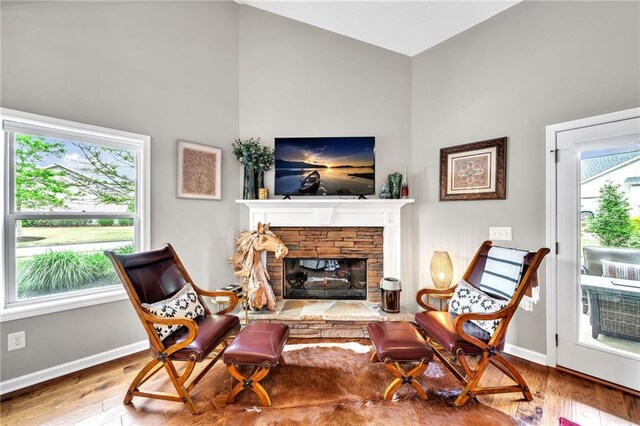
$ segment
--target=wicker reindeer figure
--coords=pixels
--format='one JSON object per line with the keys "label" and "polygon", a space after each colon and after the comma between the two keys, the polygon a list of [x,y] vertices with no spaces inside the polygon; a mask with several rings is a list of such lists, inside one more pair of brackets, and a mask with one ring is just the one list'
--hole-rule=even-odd
{"label": "wicker reindeer figure", "polygon": [[276,310],[275,296],[269,282],[270,277],[261,259],[261,252],[266,251],[275,252],[276,259],[280,259],[287,255],[288,249],[276,235],[269,230],[269,224],[258,223],[257,230],[243,232],[238,239],[236,244],[237,248],[236,252],[230,259],[237,277],[242,277],[247,299],[248,307],[253,310],[260,310],[266,305],[268,310]]}

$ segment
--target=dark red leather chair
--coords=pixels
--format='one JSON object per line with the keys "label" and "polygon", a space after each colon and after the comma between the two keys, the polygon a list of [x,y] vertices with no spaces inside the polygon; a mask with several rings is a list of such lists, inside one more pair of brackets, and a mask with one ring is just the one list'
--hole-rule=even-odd
{"label": "dark red leather chair", "polygon": [[[198,414],[199,410],[189,393],[221,356],[224,348],[240,328],[239,317],[232,315],[224,315],[237,305],[238,299],[234,293],[223,291],[208,291],[201,289],[194,284],[171,245],[167,245],[161,249],[127,255],[119,255],[111,251],[104,252],[114,265],[137,314],[149,338],[152,359],[138,374],[132,382],[124,399],[124,404],[129,404],[134,396],[182,402],[192,414]],[[168,318],[157,316],[144,309],[143,303],[151,304],[171,297],[180,291],[188,282],[192,285],[200,302],[204,308],[204,315],[195,319],[183,318]],[[138,389],[162,368],[166,371],[177,393],[173,394],[145,391]],[[230,306],[212,315],[201,296],[213,297],[220,296],[229,296]],[[180,325],[180,328],[162,340],[155,331],[153,324]],[[196,377],[188,381],[197,363],[208,360],[207,364]],[[175,362],[186,362],[182,375],[178,373]]]}
{"label": "dark red leather chair", "polygon": [[[532,394],[524,379],[515,368],[501,353],[504,347],[507,328],[522,299],[537,278],[537,270],[544,257],[549,253],[549,248],[542,248],[536,252],[529,252],[524,258],[524,266],[522,276],[508,305],[499,311],[491,313],[466,313],[458,315],[452,314],[447,311],[440,311],[425,302],[423,298],[428,295],[453,296],[456,286],[442,290],[429,288],[420,290],[417,294],[417,303],[427,311],[415,314],[415,322],[424,332],[436,355],[463,384],[464,388],[455,401],[456,407],[465,404],[470,397],[482,394],[516,392],[521,392],[526,400],[532,400]],[[492,246],[491,241],[485,241],[478,250],[462,278],[477,288],[483,274],[489,250]],[[479,382],[489,362],[514,381],[515,385],[507,386],[480,387]],[[501,320],[495,332],[491,335],[469,320],[497,320]],[[467,360],[467,356],[480,356],[476,368],[472,368]]]}

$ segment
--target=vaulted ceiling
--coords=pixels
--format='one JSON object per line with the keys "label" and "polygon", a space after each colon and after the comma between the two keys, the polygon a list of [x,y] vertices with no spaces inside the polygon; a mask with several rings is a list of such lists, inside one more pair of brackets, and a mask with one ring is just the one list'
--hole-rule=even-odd
{"label": "vaulted ceiling", "polygon": [[304,0],[284,1],[262,0],[236,0],[239,4],[244,4],[343,35],[409,56],[413,56],[493,16],[518,3],[521,0],[501,1],[408,1],[394,0],[372,1],[312,1]]}

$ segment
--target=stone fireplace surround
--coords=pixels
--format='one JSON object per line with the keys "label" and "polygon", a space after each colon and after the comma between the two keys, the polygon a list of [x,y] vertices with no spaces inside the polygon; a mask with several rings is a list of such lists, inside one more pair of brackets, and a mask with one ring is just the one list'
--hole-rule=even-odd
{"label": "stone fireplace surround", "polygon": [[[282,300],[282,269],[273,260],[269,261],[264,257],[273,283],[279,280],[280,286],[274,287],[278,300],[276,312],[264,311],[250,313],[250,322],[269,322],[284,323],[290,326],[292,337],[367,337],[366,323],[376,320],[410,320],[413,316],[405,311],[398,314],[388,314],[379,309],[380,291],[378,287],[380,279],[385,276],[401,278],[401,217],[400,208],[415,201],[410,199],[392,200],[369,199],[361,200],[312,197],[287,200],[237,200],[238,204],[245,205],[249,210],[249,228],[254,230],[259,222],[270,223],[271,227],[290,248],[290,257],[334,257],[333,253],[346,255],[350,254],[344,245],[367,252],[367,258],[373,260],[373,269],[367,275],[368,301],[330,301]],[[310,237],[308,241],[302,244],[301,236]]]}
{"label": "stone fireplace surround", "polygon": [[[367,260],[367,301],[379,304],[381,298],[379,283],[382,277],[383,267],[383,227],[285,227],[271,226],[270,228],[283,242],[289,250],[287,257],[305,259],[330,258],[358,258]],[[271,278],[270,283],[273,288],[277,300],[282,300],[284,292],[283,261],[275,259],[274,253],[267,253],[267,270]]]}

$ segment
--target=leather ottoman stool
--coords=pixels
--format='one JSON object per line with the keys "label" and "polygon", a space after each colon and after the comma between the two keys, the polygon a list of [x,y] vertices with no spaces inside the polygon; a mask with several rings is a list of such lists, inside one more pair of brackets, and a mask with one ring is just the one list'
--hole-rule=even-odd
{"label": "leather ottoman stool", "polygon": [[[225,350],[223,358],[228,370],[232,377],[238,380],[228,399],[228,403],[233,403],[239,393],[245,389],[249,389],[256,393],[264,406],[270,406],[271,402],[268,394],[259,382],[268,375],[271,368],[278,364],[284,367],[285,363],[282,352],[289,334],[289,329],[287,325],[271,323],[251,323],[243,328]],[[238,367],[245,366],[249,370],[248,374],[243,373]]]}
{"label": "leather ottoman stool", "polygon": [[[384,362],[387,369],[395,378],[389,385],[384,394],[385,400],[391,400],[396,391],[404,384],[408,384],[415,388],[423,400],[428,400],[427,393],[417,379],[427,368],[429,363],[433,358],[433,352],[421,334],[410,322],[385,322],[372,322],[367,325],[370,339],[375,349],[374,353],[371,358],[372,362]],[[417,366],[407,372],[399,363],[418,362]]]}

